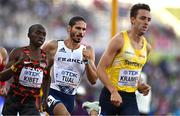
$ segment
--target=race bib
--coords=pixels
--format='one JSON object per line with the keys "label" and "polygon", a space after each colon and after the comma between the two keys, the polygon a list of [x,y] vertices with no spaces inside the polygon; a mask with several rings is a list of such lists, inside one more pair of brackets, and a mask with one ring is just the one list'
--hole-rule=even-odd
{"label": "race bib", "polygon": [[140,75],[140,71],[138,70],[130,70],[122,69],[124,70],[120,70],[119,75],[119,81],[118,82],[119,86],[127,86],[136,87],[138,83],[138,80]]}
{"label": "race bib", "polygon": [[62,69],[58,69],[58,73],[57,71],[55,75],[56,77],[56,82],[60,84],[58,85],[66,85],[70,86],[74,88],[78,86],[80,82],[80,76],[78,75],[79,74],[73,71]]}
{"label": "race bib", "polygon": [[57,101],[53,96],[49,95],[47,99],[47,104],[49,108],[55,101]]}
{"label": "race bib", "polygon": [[19,79],[20,84],[27,87],[40,88],[43,80],[43,71],[41,69],[37,69],[29,67],[23,67],[21,71],[21,73]]}

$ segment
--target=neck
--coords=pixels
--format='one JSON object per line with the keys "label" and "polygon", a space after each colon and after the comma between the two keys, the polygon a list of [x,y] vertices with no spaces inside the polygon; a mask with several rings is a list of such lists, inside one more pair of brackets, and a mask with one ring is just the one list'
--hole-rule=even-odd
{"label": "neck", "polygon": [[69,38],[64,41],[66,46],[70,49],[73,50],[77,49],[78,47],[79,49],[80,43],[76,43],[70,38]]}
{"label": "neck", "polygon": [[37,47],[31,44],[27,47],[33,51],[40,50],[40,47]]}
{"label": "neck", "polygon": [[132,29],[132,30],[129,31],[129,33],[130,39],[131,39],[136,42],[139,43],[141,41],[142,35],[140,35],[137,31]]}
{"label": "neck", "polygon": [[34,54],[38,56],[40,53],[40,49],[41,48],[37,47],[31,45],[29,46],[28,47],[31,52],[31,54]]}

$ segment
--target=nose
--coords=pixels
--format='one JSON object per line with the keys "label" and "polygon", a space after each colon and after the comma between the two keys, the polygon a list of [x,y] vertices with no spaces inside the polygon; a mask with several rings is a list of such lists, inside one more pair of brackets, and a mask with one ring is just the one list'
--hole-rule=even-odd
{"label": "nose", "polygon": [[44,41],[45,39],[45,37],[42,33],[40,34],[39,35],[40,40]]}
{"label": "nose", "polygon": [[79,29],[78,32],[78,33],[79,36],[83,36],[85,32],[84,31],[83,29]]}
{"label": "nose", "polygon": [[150,23],[149,19],[146,19],[145,21],[145,25],[149,25]]}
{"label": "nose", "polygon": [[149,25],[150,24],[146,21],[144,24],[144,26],[148,27]]}
{"label": "nose", "polygon": [[85,30],[81,29],[80,28],[79,33],[83,34],[85,32],[83,31]]}
{"label": "nose", "polygon": [[40,33],[39,36],[41,39],[45,39],[45,35],[42,33]]}

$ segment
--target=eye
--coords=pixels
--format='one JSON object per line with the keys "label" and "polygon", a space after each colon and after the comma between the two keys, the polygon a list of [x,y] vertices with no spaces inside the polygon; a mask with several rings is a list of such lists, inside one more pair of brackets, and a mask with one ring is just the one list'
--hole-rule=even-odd
{"label": "eye", "polygon": [[35,33],[38,35],[43,34],[41,35],[46,36],[46,32],[36,31]]}
{"label": "eye", "polygon": [[151,20],[151,18],[148,18],[148,22],[152,21]]}
{"label": "eye", "polygon": [[86,31],[86,28],[83,28],[83,31]]}
{"label": "eye", "polygon": [[146,18],[147,17],[143,16],[139,18],[142,20],[145,20]]}
{"label": "eye", "polygon": [[42,36],[46,36],[46,32],[41,33],[44,35]]}
{"label": "eye", "polygon": [[74,27],[79,30],[82,28],[78,27]]}

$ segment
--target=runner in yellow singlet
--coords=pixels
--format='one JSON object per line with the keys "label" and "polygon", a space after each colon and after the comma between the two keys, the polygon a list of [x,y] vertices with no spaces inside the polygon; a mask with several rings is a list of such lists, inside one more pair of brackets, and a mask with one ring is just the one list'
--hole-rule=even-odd
{"label": "runner in yellow singlet", "polygon": [[150,44],[147,42],[145,37],[143,36],[147,31],[151,21],[150,9],[148,5],[144,4],[136,4],[132,6],[130,13],[131,29],[126,31],[121,32],[114,36],[111,40],[108,46],[100,60],[97,70],[98,76],[104,85],[105,86],[102,90],[100,96],[99,104],[101,107],[101,114],[104,115],[139,115],[139,111],[138,111],[135,93],[137,89],[146,96],[150,90],[150,86],[146,84],[141,84],[139,80],[140,74],[143,67],[147,60],[147,57],[151,48]]}

